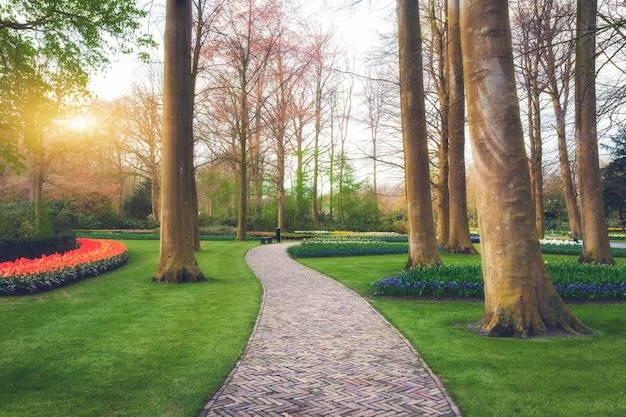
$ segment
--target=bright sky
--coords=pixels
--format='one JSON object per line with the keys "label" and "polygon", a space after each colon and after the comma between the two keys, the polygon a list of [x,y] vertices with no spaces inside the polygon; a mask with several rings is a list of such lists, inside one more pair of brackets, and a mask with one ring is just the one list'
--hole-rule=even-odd
{"label": "bright sky", "polygon": [[[356,50],[359,57],[363,54],[377,42],[377,33],[386,22],[384,16],[395,13],[395,0],[363,0],[361,5],[352,8],[342,7],[340,2],[334,1],[318,0],[310,2],[305,2],[305,9],[311,8],[311,13],[317,18],[322,21],[331,23],[337,35],[336,39],[343,42],[347,50]],[[119,55],[111,59],[111,66],[104,74],[100,74],[94,77],[91,83],[92,90],[100,99],[107,100],[119,97],[129,92],[132,82],[140,76],[142,64],[131,55]],[[162,43],[162,30],[153,24],[151,29],[147,26],[157,43]],[[164,9],[155,6],[152,11],[156,14],[164,14]],[[154,52],[154,56],[162,56],[162,48]],[[320,14],[327,15],[320,18]],[[332,6],[324,6],[328,3]]]}

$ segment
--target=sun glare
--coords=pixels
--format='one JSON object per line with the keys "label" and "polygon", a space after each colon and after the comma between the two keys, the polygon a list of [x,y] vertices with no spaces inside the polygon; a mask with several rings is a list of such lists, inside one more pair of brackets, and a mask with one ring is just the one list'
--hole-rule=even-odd
{"label": "sun glare", "polygon": [[94,121],[93,117],[82,115],[78,115],[62,120],[61,123],[62,125],[69,130],[77,132],[84,132],[94,127]]}

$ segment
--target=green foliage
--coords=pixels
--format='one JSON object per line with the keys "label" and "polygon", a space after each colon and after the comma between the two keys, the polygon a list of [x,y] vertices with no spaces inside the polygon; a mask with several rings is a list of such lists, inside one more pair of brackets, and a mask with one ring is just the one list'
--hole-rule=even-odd
{"label": "green foliage", "polygon": [[152,212],[152,199],[151,182],[147,180],[143,180],[139,185],[132,195],[126,198],[123,203],[123,209],[125,216],[135,219],[144,220],[150,216]]}
{"label": "green foliage", "polygon": [[11,202],[7,203],[0,203],[0,237],[5,238],[25,238],[32,237],[37,235],[37,231],[35,227],[34,210],[34,205],[29,202]]}
{"label": "green foliage", "polygon": [[[110,0],[95,2],[88,0],[71,0],[60,3],[55,0],[32,0],[28,1],[8,0],[0,3],[0,55],[4,69],[18,69],[22,71],[33,71],[39,62],[48,62],[69,78],[76,78],[78,82],[86,82],[87,70],[102,68],[108,61],[108,53],[120,46],[124,52],[130,52],[133,41],[143,45],[152,44],[148,38],[136,38],[136,32],[140,27],[139,19],[147,14],[138,9],[134,0]],[[121,45],[115,45],[118,40]]]}
{"label": "green foliage", "polygon": [[147,14],[138,8],[134,0],[107,0],[103,1],[71,0],[60,2],[56,0],[8,0],[0,2],[0,87],[0,168],[6,163],[13,166],[19,165],[20,159],[17,148],[18,141],[23,135],[28,141],[41,136],[32,129],[41,129],[52,118],[60,96],[67,99],[77,94],[82,94],[88,82],[90,71],[103,69],[108,62],[110,53],[119,49],[127,53],[132,51],[132,45],[140,46],[153,45],[152,40],[147,37],[137,37],[136,33],[140,26],[140,18]]}
{"label": "green foliage", "polygon": [[[614,159],[607,166],[602,169],[603,189],[603,194],[605,205],[605,210],[608,216],[612,212],[616,212],[618,216],[610,216],[619,219],[626,217],[626,127],[621,127],[617,135],[610,137],[612,144],[605,146],[611,153]],[[621,223],[615,224],[621,226]]]}
{"label": "green foliage", "polygon": [[64,200],[50,201],[45,204],[41,221],[42,226],[39,231],[35,225],[34,202],[18,202],[0,203],[0,237],[14,238],[47,235],[72,230],[87,229],[116,228],[121,225],[121,221],[113,211],[110,199],[104,194],[93,192],[91,193],[74,193]]}
{"label": "green foliage", "polygon": [[11,261],[21,258],[32,259],[55,253],[62,253],[76,248],[76,242],[74,233],[62,233],[54,235],[35,237],[26,237],[0,238],[0,262]]}

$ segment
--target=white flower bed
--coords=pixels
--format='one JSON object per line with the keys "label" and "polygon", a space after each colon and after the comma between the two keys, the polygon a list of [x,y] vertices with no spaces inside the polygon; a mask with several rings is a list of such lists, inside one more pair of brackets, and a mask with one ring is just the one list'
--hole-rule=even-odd
{"label": "white flower bed", "polygon": [[540,244],[561,245],[580,245],[583,244],[579,241],[577,242],[573,240],[555,239],[540,239]]}

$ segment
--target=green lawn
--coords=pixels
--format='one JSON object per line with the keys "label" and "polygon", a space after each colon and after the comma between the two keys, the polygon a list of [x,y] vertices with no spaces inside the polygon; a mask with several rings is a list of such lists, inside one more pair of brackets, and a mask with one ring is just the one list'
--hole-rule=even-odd
{"label": "green lawn", "polygon": [[[118,270],[34,297],[0,297],[0,417],[29,416],[42,413],[47,417],[65,416],[151,416],[193,417],[220,386],[245,345],[259,310],[261,287],[243,262],[244,253],[258,242],[203,242],[205,251],[197,256],[209,282],[196,284],[164,285],[149,282],[158,258],[158,241],[127,241],[130,263]],[[626,408],[626,304],[572,305],[574,312],[597,333],[593,336],[526,340],[490,339],[475,335],[462,324],[479,320],[482,310],[482,303],[378,299],[369,301],[406,335],[447,387],[465,417],[506,416],[625,416]],[[406,255],[308,259],[301,261],[330,275],[367,297],[370,282],[398,271],[406,262]],[[444,254],[444,262],[479,262],[479,258]]]}
{"label": "green lawn", "polygon": [[150,278],[155,269],[159,250],[157,241],[126,241],[129,251],[129,263],[118,270],[40,295],[0,298],[0,417],[30,416],[40,414],[50,417],[102,416],[128,417],[195,416],[222,383],[245,346],[256,319],[260,303],[261,287],[243,261],[244,253],[256,243],[220,242],[203,242],[204,251],[198,255],[200,266],[211,281],[197,284],[169,285],[151,283]]}
{"label": "green lawn", "polygon": [[[602,416],[626,416],[626,304],[591,304],[570,306],[580,319],[597,333],[590,337],[566,337],[525,340],[484,338],[471,332],[464,324],[479,321],[483,306],[481,302],[447,302],[370,298],[371,303],[408,338],[443,382],[465,417],[510,416]],[[301,259],[301,262],[334,277],[364,296],[368,295],[370,282],[398,271],[406,261],[406,255],[348,258]],[[450,263],[467,261],[468,257],[461,255],[443,255],[444,262]],[[479,261],[479,257],[469,257],[471,263]],[[567,259],[552,254],[551,259]]]}

